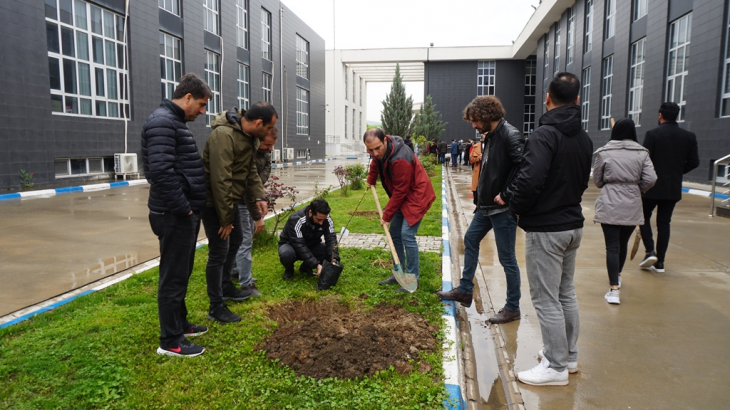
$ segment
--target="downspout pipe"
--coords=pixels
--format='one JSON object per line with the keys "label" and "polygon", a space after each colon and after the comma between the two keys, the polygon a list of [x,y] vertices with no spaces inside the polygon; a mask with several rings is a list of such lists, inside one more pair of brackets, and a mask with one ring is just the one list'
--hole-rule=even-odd
{"label": "downspout pipe", "polygon": [[[280,105],[282,112],[284,109],[284,75],[283,52],[283,23],[284,9],[281,2],[279,2],[279,40],[280,62],[279,67],[280,75],[279,79],[280,83]],[[284,136],[281,140],[282,147],[281,154],[282,162],[284,155],[284,148],[289,145],[284,143],[287,140],[286,129],[284,126],[279,128],[283,128]],[[286,125],[286,113],[282,113],[281,119]]]}

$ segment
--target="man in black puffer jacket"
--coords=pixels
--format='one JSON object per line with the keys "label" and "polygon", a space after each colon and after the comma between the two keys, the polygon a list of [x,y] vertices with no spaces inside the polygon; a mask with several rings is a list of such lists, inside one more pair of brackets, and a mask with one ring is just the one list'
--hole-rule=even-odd
{"label": "man in black puffer jacket", "polygon": [[145,175],[150,185],[150,194],[148,204],[150,210],[149,219],[153,233],[159,237],[160,254],[158,297],[158,311],[160,323],[160,343],[157,353],[162,355],[179,356],[196,356],[202,354],[205,349],[188,341],[185,337],[196,336],[206,332],[208,327],[192,325],[187,319],[187,309],[184,301],[190,276],[192,272],[196,243],[200,226],[201,210],[206,204],[206,179],[201,156],[192,134],[185,123],[195,120],[198,115],[205,114],[207,103],[212,94],[209,86],[193,73],[182,76],[174,92],[172,101],[165,99],[161,104],[148,118],[144,125],[141,137],[142,156]]}
{"label": "man in black puffer jacket", "polygon": [[577,372],[577,342],[580,324],[574,281],[575,260],[581,241],[584,218],[581,205],[582,195],[588,186],[593,148],[592,142],[581,126],[581,111],[579,105],[580,82],[574,74],[561,71],[550,83],[545,104],[548,111],[538,120],[540,125],[530,136],[525,145],[522,164],[508,194],[510,210],[518,215],[518,225],[526,231],[525,248],[526,267],[532,301],[540,324],[544,347],[538,354],[542,359],[541,363],[532,369],[518,373],[519,381],[533,385],[568,385],[568,373]]}
{"label": "man in black puffer jacket", "polygon": [[521,163],[525,138],[521,132],[504,120],[505,111],[499,99],[494,96],[478,96],[464,109],[464,119],[472,123],[472,127],[485,136],[482,143],[482,159],[476,194],[477,208],[473,219],[464,237],[465,255],[462,277],[458,288],[445,292],[436,292],[441,299],[458,301],[467,306],[472,304],[473,280],[478,261],[480,244],[489,231],[493,229],[500,262],[505,272],[507,285],[507,297],[505,306],[494,316],[488,320],[496,324],[505,323],[520,319],[519,301],[521,296],[520,287],[520,272],[515,253],[516,231],[517,224],[508,207],[509,186],[517,172]]}

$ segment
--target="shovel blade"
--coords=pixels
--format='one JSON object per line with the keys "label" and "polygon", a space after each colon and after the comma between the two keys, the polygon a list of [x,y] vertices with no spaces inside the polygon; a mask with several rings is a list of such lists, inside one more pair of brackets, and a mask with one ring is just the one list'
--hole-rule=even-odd
{"label": "shovel blade", "polygon": [[417,289],[418,285],[418,281],[416,275],[414,274],[404,272],[400,265],[396,265],[392,270],[392,273],[398,283],[405,289],[410,293],[414,293]]}

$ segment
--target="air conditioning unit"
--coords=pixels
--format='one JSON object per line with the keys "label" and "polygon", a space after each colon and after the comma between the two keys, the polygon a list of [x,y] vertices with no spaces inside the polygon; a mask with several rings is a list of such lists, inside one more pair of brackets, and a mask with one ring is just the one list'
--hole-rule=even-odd
{"label": "air conditioning unit", "polygon": [[277,149],[274,149],[272,153],[272,162],[280,162],[281,160],[281,150]]}
{"label": "air conditioning unit", "polygon": [[284,160],[290,161],[295,159],[294,156],[294,148],[285,148],[284,151]]}
{"label": "air conditioning unit", "polygon": [[134,153],[118,153],[114,155],[114,169],[116,174],[133,174],[138,173],[137,155]]}

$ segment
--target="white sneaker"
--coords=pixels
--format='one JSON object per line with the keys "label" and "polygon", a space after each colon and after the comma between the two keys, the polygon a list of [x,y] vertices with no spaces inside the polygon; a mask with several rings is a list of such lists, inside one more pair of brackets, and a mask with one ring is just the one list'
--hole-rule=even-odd
{"label": "white sneaker", "polygon": [[559,372],[549,367],[549,361],[545,358],[536,366],[529,370],[525,371],[519,372],[517,376],[520,381],[526,384],[540,386],[563,386],[568,385],[568,369]]}
{"label": "white sneaker", "polygon": [[604,297],[609,304],[620,304],[620,291],[617,289],[611,289],[606,293]]}
{"label": "white sneaker", "polygon": [[[577,373],[578,371],[577,365],[577,361],[572,362],[568,360],[567,368],[569,373],[572,374]],[[542,348],[538,353],[538,360],[541,361],[544,359],[547,360],[544,355],[544,351]]]}

